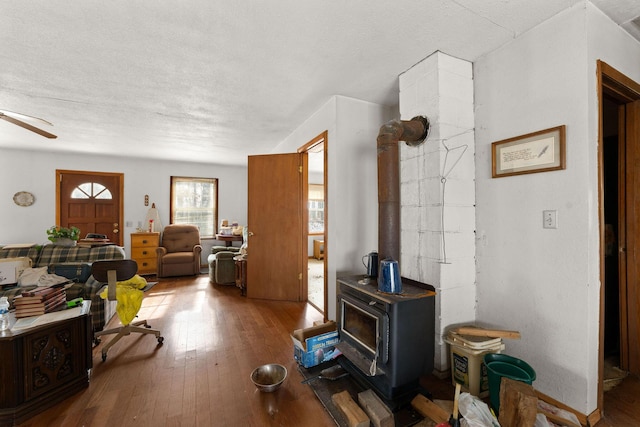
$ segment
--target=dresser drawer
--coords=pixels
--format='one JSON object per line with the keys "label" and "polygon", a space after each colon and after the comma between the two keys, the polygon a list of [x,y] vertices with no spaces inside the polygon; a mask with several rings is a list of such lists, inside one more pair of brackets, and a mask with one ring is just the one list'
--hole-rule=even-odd
{"label": "dresser drawer", "polygon": [[147,258],[137,259],[136,261],[138,265],[138,274],[146,274],[155,273],[157,270],[157,258]]}
{"label": "dresser drawer", "polygon": [[131,258],[134,259],[152,258],[156,259],[157,256],[156,251],[156,247],[131,247]]}
{"label": "dresser drawer", "polygon": [[131,234],[131,247],[149,247],[156,248],[159,244],[159,233],[141,233],[137,234]]}

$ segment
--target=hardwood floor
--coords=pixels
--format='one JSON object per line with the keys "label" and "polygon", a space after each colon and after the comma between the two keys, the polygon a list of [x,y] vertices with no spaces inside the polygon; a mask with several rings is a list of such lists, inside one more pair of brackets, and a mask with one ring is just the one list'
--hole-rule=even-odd
{"label": "hardwood floor", "polygon": [[622,383],[604,394],[604,417],[594,427],[640,426],[640,377],[629,374],[622,382]]}
{"label": "hardwood floor", "polygon": [[[330,426],[335,425],[309,387],[300,383],[302,378],[292,357],[293,351],[289,333],[297,328],[311,326],[314,320],[322,320],[320,313],[305,304],[254,300],[242,297],[235,286],[209,285],[208,276],[202,275],[197,278],[163,279],[147,293],[139,317],[148,320],[152,327],[160,329],[165,340],[159,348],[155,337],[130,335],[110,349],[106,362],[102,362],[100,348],[109,338],[93,350],[93,368],[90,386],[84,391],[25,422],[21,426],[249,426]],[[251,371],[260,364],[278,362],[287,367],[289,374],[282,387],[275,393],[259,393],[249,379]],[[117,316],[109,325],[118,325]]]}
{"label": "hardwood floor", "polygon": [[[306,304],[246,299],[235,286],[210,285],[207,274],[194,278],[163,279],[147,293],[138,317],[148,320],[152,327],[160,329],[165,340],[159,348],[155,337],[132,335],[124,338],[110,349],[106,362],[101,361],[101,346],[111,338],[107,337],[93,351],[93,367],[90,387],[62,403],[22,423],[22,427],[59,426],[304,426],[314,427],[336,426],[308,386],[300,383],[302,377],[292,356],[292,344],[288,334],[295,329],[309,326],[323,318],[318,311]],[[630,376],[620,385],[605,395],[605,416],[595,427],[640,425],[640,380]],[[249,379],[251,371],[260,364],[278,362],[287,367],[289,374],[282,387],[274,393],[259,393]],[[421,381],[436,399],[452,399],[454,389],[450,381],[429,377]],[[108,326],[113,327],[119,324],[116,316]]]}

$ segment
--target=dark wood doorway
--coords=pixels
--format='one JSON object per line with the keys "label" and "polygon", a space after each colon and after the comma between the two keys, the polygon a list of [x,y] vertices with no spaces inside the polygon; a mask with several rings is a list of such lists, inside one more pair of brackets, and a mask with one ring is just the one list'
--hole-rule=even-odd
{"label": "dark wood doorway", "polygon": [[306,176],[302,172],[306,167],[307,157],[306,153],[248,156],[248,220],[249,234],[247,248],[247,297],[275,300],[302,301],[306,299],[307,276],[306,261],[308,254],[307,245],[302,245],[303,237],[307,235],[307,187]]}
{"label": "dark wood doorway", "polygon": [[120,231],[123,218],[123,191],[124,175],[120,173],[109,173],[82,171],[56,170],[56,224],[66,227],[74,226],[80,228],[80,237],[84,238],[88,233],[104,234],[111,241],[121,246],[123,237]]}
{"label": "dark wood doorway", "polygon": [[598,65],[600,112],[599,139],[599,164],[601,260],[601,284],[598,408],[603,411],[604,377],[605,357],[617,355],[620,368],[635,374],[640,375],[640,265],[638,261],[640,256],[640,85],[599,60]]}

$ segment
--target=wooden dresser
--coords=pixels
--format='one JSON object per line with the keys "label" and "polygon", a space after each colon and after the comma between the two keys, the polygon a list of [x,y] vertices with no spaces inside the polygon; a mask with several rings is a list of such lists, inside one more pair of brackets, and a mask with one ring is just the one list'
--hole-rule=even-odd
{"label": "wooden dresser", "polygon": [[131,258],[137,262],[138,266],[138,274],[143,275],[147,275],[156,274],[157,270],[157,258],[156,249],[159,245],[160,232],[140,232],[138,233],[131,233]]}

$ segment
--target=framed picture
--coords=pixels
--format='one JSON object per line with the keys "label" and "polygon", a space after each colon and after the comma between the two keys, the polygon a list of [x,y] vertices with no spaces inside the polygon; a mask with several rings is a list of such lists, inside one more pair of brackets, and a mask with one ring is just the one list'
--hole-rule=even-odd
{"label": "framed picture", "polygon": [[560,126],[496,142],[492,143],[492,178],[565,169],[565,125]]}

